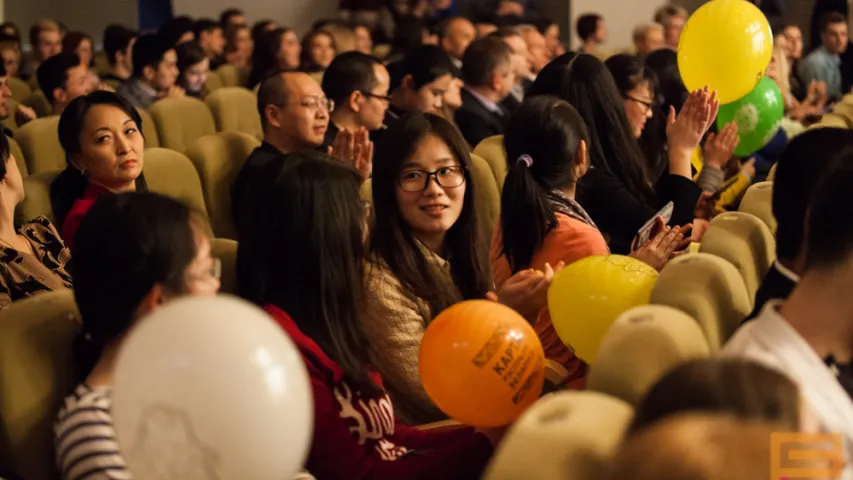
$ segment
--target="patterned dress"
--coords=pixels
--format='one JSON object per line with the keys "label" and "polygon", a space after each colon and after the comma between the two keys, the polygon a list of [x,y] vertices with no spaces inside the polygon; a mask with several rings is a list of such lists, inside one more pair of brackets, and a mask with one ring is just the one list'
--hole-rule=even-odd
{"label": "patterned dress", "polygon": [[70,252],[63,242],[56,229],[46,217],[41,216],[20,228],[19,232],[31,245],[33,254],[18,251],[8,246],[0,245],[0,309],[5,308],[15,301],[30,297],[39,293],[71,288],[72,282],[68,269],[71,259]]}

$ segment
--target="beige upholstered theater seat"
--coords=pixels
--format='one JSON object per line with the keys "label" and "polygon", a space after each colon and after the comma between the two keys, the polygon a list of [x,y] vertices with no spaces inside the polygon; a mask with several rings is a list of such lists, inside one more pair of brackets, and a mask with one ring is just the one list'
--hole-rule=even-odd
{"label": "beige upholstered theater seat", "polygon": [[503,135],[497,135],[482,140],[475,148],[473,152],[487,161],[494,175],[499,192],[502,192],[502,190],[508,169],[505,149],[503,143]]}
{"label": "beige upholstered theater seat", "polygon": [[[834,104],[831,108],[832,113],[839,116],[844,119],[848,128],[853,127],[853,104],[844,102],[839,102]],[[820,123],[824,123],[822,118]]]}
{"label": "beige upholstered theater seat", "polygon": [[261,143],[256,139],[240,132],[225,132],[203,137],[194,142],[187,151],[187,155],[193,163],[200,177],[205,202],[213,230],[217,237],[235,239],[236,233],[232,215],[231,192],[232,185],[249,155]]}
{"label": "beige upholstered theater seat", "polygon": [[137,109],[142,121],[142,125],[141,129],[144,137],[144,148],[154,148],[161,147],[156,125],[149,113],[143,109]]}
{"label": "beige upholstered theater seat", "polygon": [[205,83],[202,94],[202,98],[206,98],[208,96],[212,93],[220,89],[225,87],[223,83],[220,75],[215,71],[209,72],[209,74]]}
{"label": "beige upholstered theater seat", "polygon": [[222,238],[216,238],[212,240],[211,256],[221,260],[221,282],[220,293],[235,295],[237,294],[237,255],[238,245],[236,241]]}
{"label": "beige upholstered theater seat", "polygon": [[29,174],[28,169],[24,155],[19,146],[17,142],[12,138],[7,137],[8,142],[10,146],[10,152],[15,158],[17,166],[22,176],[22,177],[26,178]]}
{"label": "beige upholstered theater seat", "polygon": [[477,207],[477,212],[484,230],[488,236],[486,237],[491,239],[491,234],[499,221],[500,215],[500,194],[494,180],[492,171],[487,162],[476,154],[471,154],[471,170],[470,174],[476,186],[476,193],[475,200]]}
{"label": "beige upholstered theater seat", "polygon": [[77,382],[72,349],[73,341],[79,329],[79,319],[72,292],[67,290],[41,294],[15,303],[0,312],[0,470],[27,480],[60,480],[55,466],[53,425],[64,397],[72,392]]}
{"label": "beige upholstered theater seat", "polygon": [[241,87],[228,87],[217,90],[205,98],[205,102],[212,113],[218,132],[240,132],[251,136],[259,140],[263,139],[263,133],[260,117],[257,108],[257,97],[250,91]]}
{"label": "beige upholstered theater seat", "polygon": [[710,350],[704,334],[696,320],[679,310],[664,305],[647,305],[634,308],[623,313],[612,325],[601,344],[598,354],[590,366],[586,386],[588,390],[597,391],[619,398],[632,405],[636,405],[654,383],[666,372],[677,365],[695,358],[710,356]]}
{"label": "beige upholstered theater seat", "polygon": [[37,90],[21,101],[23,105],[33,108],[39,118],[50,116],[53,110],[51,105],[44,93],[40,90]]}
{"label": "beige upholstered theater seat", "polygon": [[774,181],[778,163],[774,163],[771,167],[767,177],[767,181],[772,182]]}
{"label": "beige upholstered theater seat", "polygon": [[726,212],[715,217],[711,222],[700,246],[700,252],[714,254],[732,263],[739,271],[745,282],[749,298],[753,298],[762,280],[772,264],[775,257],[775,239],[768,226],[757,217],[748,213],[738,212]]}
{"label": "beige upholstered theater seat", "polygon": [[156,125],[161,147],[170,149],[180,152],[184,152],[192,142],[204,136],[216,133],[213,117],[205,103],[200,100],[189,97],[181,98],[168,98],[158,101],[150,108],[148,112]]}
{"label": "beige upholstered theater seat", "polygon": [[773,181],[766,181],[752,185],[746,192],[739,207],[739,211],[754,215],[767,225],[773,235],[776,235],[777,223],[772,211],[772,197]]}
{"label": "beige upholstered theater seat", "polygon": [[705,253],[693,253],[672,260],[661,272],[650,299],[651,304],[670,306],[683,312],[695,319],[704,333],[711,351],[717,352],[752,310],[754,297],[748,294],[742,277],[732,264],[716,256]]}
{"label": "beige upholstered theater seat", "polygon": [[835,128],[850,128],[848,121],[846,118],[837,113],[825,113],[819,122],[808,127],[809,129],[818,128],[834,127]]}
{"label": "beige upholstered theater seat", "polygon": [[[143,159],[143,171],[150,191],[172,197],[182,202],[197,213],[206,233],[212,237],[212,231],[206,209],[199,176],[192,163],[184,154],[167,149],[155,148],[146,150]],[[16,221],[26,221],[41,215],[47,216],[51,221],[55,221],[50,202],[50,185],[59,174],[60,170],[55,170],[31,175],[24,180],[25,198],[18,206],[16,213]]]}
{"label": "beige upholstered theater seat", "polygon": [[52,170],[54,171],[41,172],[30,175],[24,179],[23,184],[26,195],[23,201],[18,204],[15,213],[15,223],[18,224],[26,223],[39,216],[45,216],[52,222],[56,224],[51,205],[50,198],[50,186],[61,171],[59,170]]}
{"label": "beige upholstered theater seat", "polygon": [[234,87],[243,86],[247,81],[249,72],[246,70],[233,65],[226,64],[220,67],[215,71],[220,80],[223,87]]}
{"label": "beige upholstered theater seat", "polygon": [[207,234],[213,237],[199,176],[193,164],[184,154],[164,148],[146,149],[144,156],[144,167],[143,171],[150,191],[171,197],[182,202],[197,214]]}
{"label": "beige upholstered theater seat", "polygon": [[507,480],[536,479],[559,480],[597,480],[609,464],[632,418],[633,410],[628,404],[616,398],[592,391],[562,391],[544,396],[528,409],[512,426],[497,448],[483,478],[487,480]]}
{"label": "beige upholstered theater seat", "polygon": [[361,200],[372,203],[372,179],[367,179],[361,186],[359,192]]}
{"label": "beige upholstered theater seat", "polygon": [[17,101],[17,102],[21,102],[28,98],[33,92],[29,84],[21,79],[14,77],[8,77],[7,84],[11,91],[11,97]]}
{"label": "beige upholstered theater seat", "polygon": [[14,112],[19,104],[19,102],[12,98],[7,100],[7,106],[9,110],[10,114],[4,119],[0,123],[4,127],[11,131],[14,135],[19,128],[16,122],[15,116]]}
{"label": "beige upholstered theater seat", "polygon": [[28,172],[32,174],[65,168],[66,164],[65,153],[59,141],[58,130],[59,116],[51,116],[44,118],[39,118],[29,122],[19,129],[15,136],[27,163]]}

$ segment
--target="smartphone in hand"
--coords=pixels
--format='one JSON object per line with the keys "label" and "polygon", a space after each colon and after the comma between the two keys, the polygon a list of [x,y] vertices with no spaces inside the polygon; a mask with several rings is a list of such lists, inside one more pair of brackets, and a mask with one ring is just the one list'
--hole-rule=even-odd
{"label": "smartphone in hand", "polygon": [[637,237],[634,244],[636,248],[638,248],[650,240],[655,232],[653,232],[656,222],[657,217],[662,217],[664,224],[668,224],[671,220],[674,209],[674,203],[670,201],[641,227],[638,231]]}

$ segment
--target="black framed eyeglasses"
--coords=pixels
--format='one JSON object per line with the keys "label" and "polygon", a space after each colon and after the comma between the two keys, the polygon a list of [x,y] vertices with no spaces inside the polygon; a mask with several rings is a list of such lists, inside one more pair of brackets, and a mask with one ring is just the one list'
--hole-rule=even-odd
{"label": "black framed eyeglasses", "polygon": [[370,92],[359,90],[360,93],[365,96],[369,98],[372,98],[386,102],[390,102],[391,98],[390,96],[385,96],[374,94]]}
{"label": "black framed eyeglasses", "polygon": [[652,110],[654,106],[653,102],[648,102],[634,97],[630,95],[625,95],[625,99],[633,101],[645,107],[646,111]]}
{"label": "black framed eyeglasses", "polygon": [[461,166],[449,166],[440,168],[436,171],[430,172],[422,170],[407,170],[401,173],[398,182],[401,189],[406,192],[419,192],[425,190],[429,184],[430,179],[434,177],[438,185],[444,188],[455,188],[460,186],[465,183],[465,169]]}

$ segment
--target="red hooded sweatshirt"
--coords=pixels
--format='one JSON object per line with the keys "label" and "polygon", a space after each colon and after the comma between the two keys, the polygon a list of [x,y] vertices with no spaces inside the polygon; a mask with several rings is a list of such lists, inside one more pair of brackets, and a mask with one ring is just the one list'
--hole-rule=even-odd
{"label": "red hooded sweatshirt", "polygon": [[[342,369],[324,353],[318,344],[301,332],[295,322],[282,310],[268,304],[265,309],[295,342],[305,362],[311,381],[314,403],[314,432],[306,469],[318,479],[426,479],[430,480],[475,479],[480,477],[492,453],[492,446],[485,436],[468,427],[435,432],[421,431],[396,422],[391,398],[383,391],[372,396],[345,380]],[[382,378],[375,372],[370,377],[376,385],[382,388]]]}

